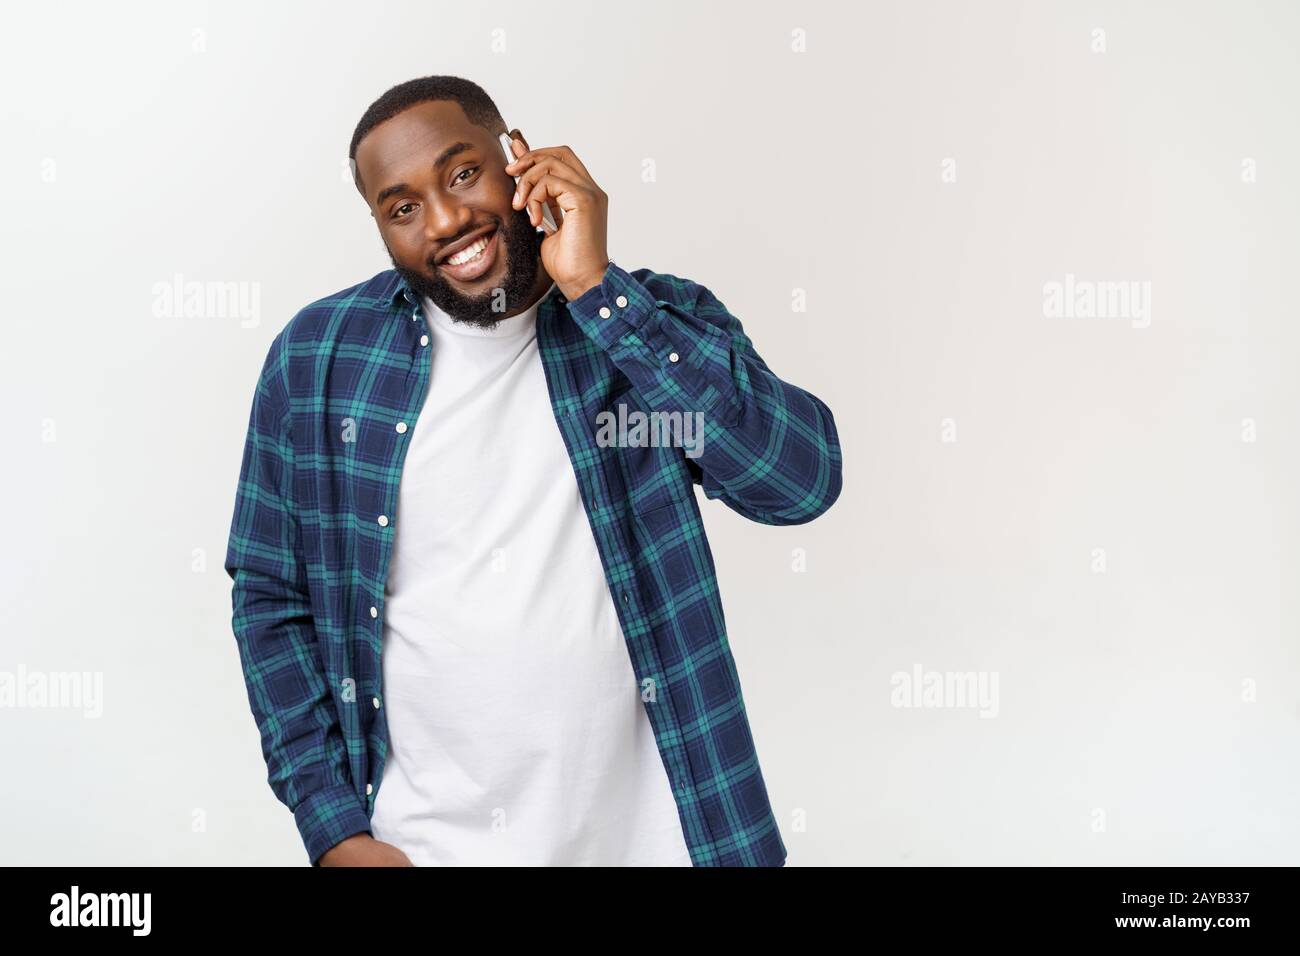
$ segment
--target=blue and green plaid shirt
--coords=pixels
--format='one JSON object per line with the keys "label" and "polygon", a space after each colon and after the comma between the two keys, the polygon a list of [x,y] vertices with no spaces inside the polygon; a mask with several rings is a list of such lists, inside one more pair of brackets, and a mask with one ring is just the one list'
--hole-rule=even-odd
{"label": "blue and green plaid shirt", "polygon": [[[643,269],[629,273],[611,261],[600,284],[568,303],[555,286],[539,304],[535,327],[553,411],[569,453],[638,684],[673,792],[694,866],[783,865],[786,853],[762,776],[727,635],[716,577],[693,486],[751,520],[773,525],[803,524],[825,512],[841,493],[841,452],[831,412],[821,399],[776,377],[756,351],[740,323],[708,289],[692,281]],[[429,336],[418,298],[394,269],[304,307],[274,339],[256,383],[225,566],[233,581],[233,627],[273,792],[293,813],[311,863],[349,835],[367,832],[388,749],[381,666],[382,624],[404,457],[414,429],[438,426],[420,418],[430,374]],[[703,413],[705,429],[696,457],[663,443],[617,444],[597,440],[597,416],[622,404],[643,412]]]}

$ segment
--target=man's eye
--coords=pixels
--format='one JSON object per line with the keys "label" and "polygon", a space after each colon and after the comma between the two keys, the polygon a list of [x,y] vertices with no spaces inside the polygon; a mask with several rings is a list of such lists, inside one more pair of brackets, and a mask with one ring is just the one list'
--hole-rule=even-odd
{"label": "man's eye", "polygon": [[478,167],[469,167],[461,171],[453,181],[455,183],[462,181],[460,177],[473,172],[477,171]]}
{"label": "man's eye", "polygon": [[401,218],[397,215],[402,210],[412,206],[413,204],[408,202],[401,205],[394,210],[392,218]]}

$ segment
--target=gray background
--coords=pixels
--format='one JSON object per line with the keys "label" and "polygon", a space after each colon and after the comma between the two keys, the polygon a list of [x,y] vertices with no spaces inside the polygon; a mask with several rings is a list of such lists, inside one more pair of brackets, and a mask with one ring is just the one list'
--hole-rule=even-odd
{"label": "gray background", "polygon": [[[621,265],[670,272],[707,284],[741,320],[773,370],[831,405],[845,450],[845,492],[829,514],[804,527],[761,527],[710,501],[704,510],[745,699],[790,864],[1295,864],[1300,850],[1297,673],[1297,411],[1295,282],[1300,214],[1300,14],[1288,3],[697,3],[548,3],[22,5],[10,11],[0,47],[6,149],[0,150],[4,302],[0,379],[7,421],[1,669],[102,674],[103,716],[72,708],[0,708],[0,859],[25,864],[306,863],[291,815],[270,794],[230,627],[230,584],[221,567],[253,384],[270,340],[301,306],[389,267],[371,218],[342,171],[358,116],[390,84],[435,72],[476,80],[535,145],[571,145],[610,197],[610,253]],[[1065,277],[1151,282],[1151,321],[1045,318],[1043,285]],[[892,706],[891,675],[915,668],[997,675],[999,712]],[[184,280],[248,283],[261,294],[256,325],[235,315],[157,316],[155,285]]]}

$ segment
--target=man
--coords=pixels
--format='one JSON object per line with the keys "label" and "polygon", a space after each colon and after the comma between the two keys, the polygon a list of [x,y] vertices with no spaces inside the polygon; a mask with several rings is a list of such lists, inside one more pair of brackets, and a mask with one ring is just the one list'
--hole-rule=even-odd
{"label": "man", "polygon": [[[756,757],[693,485],[754,521],[775,525],[805,523],[829,509],[841,489],[841,453],[831,412],[819,399],[773,375],[734,316],[703,284],[645,269],[623,271],[606,253],[607,196],[568,146],[532,149],[515,128],[509,165],[496,138],[508,128],[484,90],[456,77],[427,77],[393,87],[370,107],[356,128],[350,151],[356,181],[394,266],[295,314],[271,344],[255,392],[225,567],[233,580],[233,625],[273,792],[293,812],[312,865],[783,865],[786,854]],[[545,202],[559,229],[542,224]]]}

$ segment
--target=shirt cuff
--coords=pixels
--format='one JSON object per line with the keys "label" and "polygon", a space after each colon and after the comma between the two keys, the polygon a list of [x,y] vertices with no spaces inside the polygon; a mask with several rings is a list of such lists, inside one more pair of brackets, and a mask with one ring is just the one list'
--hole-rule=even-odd
{"label": "shirt cuff", "polygon": [[568,311],[578,325],[590,338],[607,351],[619,342],[621,337],[638,330],[657,309],[657,300],[646,287],[611,259],[601,282],[567,304]]}
{"label": "shirt cuff", "polygon": [[370,821],[365,809],[351,786],[337,785],[313,793],[303,800],[294,811],[295,821],[298,827],[312,866],[319,866],[319,858],[328,850],[349,836],[370,832]]}

